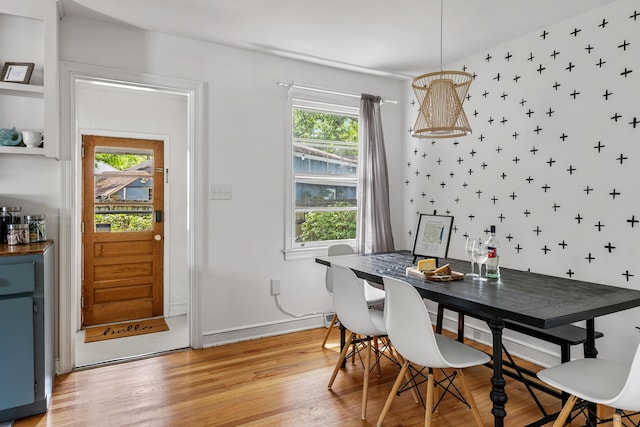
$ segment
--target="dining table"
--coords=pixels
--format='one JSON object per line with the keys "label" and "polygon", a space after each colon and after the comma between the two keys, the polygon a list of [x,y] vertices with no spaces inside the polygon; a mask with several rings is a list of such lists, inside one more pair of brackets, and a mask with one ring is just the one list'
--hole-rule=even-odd
{"label": "dining table", "polygon": [[[640,306],[640,291],[631,289],[501,267],[499,279],[481,280],[466,275],[462,280],[442,281],[432,281],[407,272],[407,268],[415,267],[416,259],[409,250],[384,253],[362,255],[358,254],[316,258],[316,262],[325,266],[340,265],[349,268],[361,279],[383,286],[383,277],[387,276],[403,280],[416,288],[422,297],[480,319],[486,320],[492,335],[493,368],[490,396],[495,427],[504,427],[507,398],[502,360],[502,338],[506,320],[519,322],[532,327],[549,328],[585,321],[586,330],[585,357],[596,357],[598,353],[595,344],[595,318]],[[469,269],[468,261],[446,258],[436,260],[440,266],[449,264],[452,271],[464,272]]]}

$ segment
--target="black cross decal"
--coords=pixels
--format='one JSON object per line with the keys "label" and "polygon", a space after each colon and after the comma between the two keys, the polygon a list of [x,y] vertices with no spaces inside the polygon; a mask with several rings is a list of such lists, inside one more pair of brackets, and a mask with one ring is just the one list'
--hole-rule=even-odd
{"label": "black cross decal", "polygon": [[577,95],[581,94],[579,93],[581,92],[578,92],[575,90],[569,95],[572,96],[574,100],[576,99]]}
{"label": "black cross decal", "polygon": [[535,232],[538,237],[539,235],[542,231],[539,227],[538,225],[536,228],[536,229],[533,230],[533,232]]}
{"label": "black cross decal", "polygon": [[460,200],[458,196],[456,199],[453,200],[457,203],[455,204],[458,204]]}
{"label": "black cross decal", "polygon": [[606,61],[603,61],[602,58],[600,58],[598,63],[595,64],[600,68],[602,68],[603,65],[606,64]]}
{"label": "black cross decal", "polygon": [[587,257],[584,258],[587,259],[590,264],[591,262],[597,258],[593,257],[591,253],[589,253]]}
{"label": "black cross decal", "polygon": [[554,203],[554,205],[552,207],[555,213],[556,211],[557,213],[557,208],[558,210],[561,206],[556,203]]}
{"label": "black cross decal", "polygon": [[622,48],[625,52],[626,50],[626,48],[631,44],[627,42],[626,39],[625,39],[623,43],[620,45],[618,45],[618,48]]}
{"label": "black cross decal", "polygon": [[546,194],[547,190],[549,190],[551,187],[547,184],[545,184],[545,185],[541,187],[544,191]]}
{"label": "black cross decal", "polygon": [[408,180],[406,180],[405,183],[407,185],[411,182]]}
{"label": "black cross decal", "polygon": [[541,129],[538,125],[535,130],[534,128],[534,133],[535,131],[538,136],[539,134],[542,130],[542,127]]}
{"label": "black cross decal", "polygon": [[426,158],[427,156],[426,152],[423,152],[422,157],[422,158]]}
{"label": "black cross decal", "polygon": [[471,168],[468,170],[469,175],[472,175],[473,171]]}
{"label": "black cross decal", "polygon": [[411,205],[412,204],[414,203],[414,199],[412,197],[410,200]]}
{"label": "black cross decal", "polygon": [[500,220],[501,224],[505,218],[506,220],[506,217],[501,213],[498,217],[498,219]]}
{"label": "black cross decal", "polygon": [[513,249],[517,249],[516,250],[519,255],[520,250],[524,249],[519,245],[521,244],[519,244]]}
{"label": "black cross decal", "polygon": [[604,99],[608,101],[609,96],[613,95],[613,93],[608,91],[608,88],[603,95]]}
{"label": "black cross decal", "polygon": [[[507,120],[504,116],[501,121],[500,120],[501,124],[505,125],[508,121],[508,118]],[[635,125],[634,123],[634,127],[635,129]]]}
{"label": "black cross decal", "polygon": [[538,151],[539,151],[534,145],[530,151],[534,156],[537,152]]}
{"label": "black cross decal", "polygon": [[638,123],[640,123],[640,121],[638,121],[637,117],[634,117],[632,121],[628,123],[632,125],[634,129],[637,127]]}
{"label": "black cross decal", "polygon": [[635,215],[633,215],[632,218],[631,218],[627,220],[626,221],[631,224],[632,229],[636,223],[640,222],[640,221],[635,219]]}
{"label": "black cross decal", "polygon": [[472,150],[470,153],[470,154],[473,158],[477,152],[473,149]]}
{"label": "black cross decal", "polygon": [[512,192],[512,193],[509,197],[513,199],[511,200],[516,200],[514,199],[518,196],[514,193],[516,192]]}
{"label": "black cross decal", "polygon": [[503,180],[507,177],[506,173],[504,172],[500,175]]}
{"label": "black cross decal", "polygon": [[530,109],[525,113],[530,119],[531,117],[535,112],[533,110]]}
{"label": "black cross decal", "polygon": [[488,121],[488,122],[491,126],[494,120],[490,115],[490,117]]}
{"label": "black cross decal", "polygon": [[623,164],[623,161],[628,159],[628,157],[623,156],[622,152],[619,157],[616,160],[620,161],[620,164]]}
{"label": "black cross decal", "polygon": [[574,36],[575,37],[577,37],[578,33],[582,31],[583,30],[579,29],[575,28],[570,34]]}
{"label": "black cross decal", "polygon": [[613,196],[612,197],[614,200],[616,196],[621,195],[622,194],[618,192],[614,189],[613,188],[612,192],[611,192],[608,194]]}
{"label": "black cross decal", "polygon": [[474,114],[473,112],[474,117],[477,117],[479,113],[478,112],[477,110],[474,110]]}
{"label": "black cross decal", "polygon": [[515,75],[513,79],[517,84],[518,82],[521,77],[522,76],[516,75]]}
{"label": "black cross decal", "polygon": [[407,165],[407,167],[411,167],[412,163],[411,165],[411,162],[408,162]]}
{"label": "black cross decal", "polygon": [[468,185],[468,183],[464,182],[463,185],[464,189],[465,187],[465,190]]}
{"label": "black cross decal", "polygon": [[568,171],[571,176],[573,172],[577,170],[577,169],[572,166],[571,164],[570,167],[566,170]]}
{"label": "black cross decal", "polygon": [[499,153],[503,150],[502,149],[499,145],[496,149],[496,152]]}
{"label": "black cross decal", "polygon": [[463,161],[463,160],[460,156],[457,161],[460,165]]}
{"label": "black cross decal", "polygon": [[593,148],[597,149],[600,154],[601,150],[601,149],[605,147],[605,145],[602,145],[600,140],[599,142],[598,140],[598,145],[593,147]]}
{"label": "black cross decal", "polygon": [[523,213],[525,216],[525,217],[529,218],[528,217],[531,213],[528,209],[523,212]]}
{"label": "black cross decal", "polygon": [[441,186],[443,189],[446,185],[444,181],[442,181],[440,185],[441,185]]}
{"label": "black cross decal", "polygon": [[437,162],[439,166],[440,164],[441,166],[442,161],[441,158],[438,158]]}
{"label": "black cross decal", "polygon": [[486,170],[487,165],[488,166],[484,161],[481,165],[481,167],[484,169],[482,170]]}
{"label": "black cross decal", "polygon": [[418,151],[417,149],[414,149],[414,155],[417,155]]}
{"label": "black cross decal", "polygon": [[634,70],[628,70],[625,66],[625,70],[624,71],[620,73],[620,75],[625,77],[625,78]]}
{"label": "black cross decal", "polygon": [[431,175],[428,173],[424,175],[426,176],[425,177],[428,179],[430,179]]}
{"label": "black cross decal", "polygon": [[543,40],[547,38],[546,37],[549,33],[549,31],[548,33],[545,29],[542,34],[539,36],[543,38]]}
{"label": "black cross decal", "polygon": [[498,199],[495,195],[490,199],[492,200],[494,205],[495,205]]}
{"label": "black cross decal", "polygon": [[479,190],[477,191],[476,192],[476,193],[478,197],[479,200],[481,197],[482,192],[483,191]]}
{"label": "black cross decal", "polygon": [[570,72],[572,72],[572,69],[575,68],[575,65],[570,62],[569,61],[569,65],[564,69],[567,70]]}
{"label": "black cross decal", "polygon": [[417,170],[416,169],[415,175],[418,176],[420,175],[420,172]]}
{"label": "black cross decal", "polygon": [[568,245],[564,240],[561,242],[557,244],[562,247],[563,251],[566,247],[567,245],[568,247]]}
{"label": "black cross decal", "polygon": [[517,164],[520,160],[517,156],[513,159],[513,162]]}
{"label": "black cross decal", "polygon": [[586,49],[589,54],[590,54],[592,49],[594,49],[594,47],[593,47],[589,44],[586,48],[585,46],[585,51]]}
{"label": "black cross decal", "polygon": [[592,192],[594,189],[589,187],[588,185],[583,191],[585,191],[587,194],[588,196],[591,190]]}
{"label": "black cross decal", "polygon": [[607,242],[609,243],[603,247],[608,250],[609,253],[611,253],[613,249],[617,248],[614,246],[612,246],[611,242]]}
{"label": "black cross decal", "polygon": [[529,184],[534,180],[533,178],[529,176],[526,180],[526,182],[527,180]]}
{"label": "black cross decal", "polygon": [[465,73],[468,67],[465,65],[463,65],[462,70],[463,71],[465,71]]}
{"label": "black cross decal", "polygon": [[485,90],[482,95],[482,96],[486,98],[489,93],[489,92]]}
{"label": "black cross decal", "polygon": [[543,251],[546,256],[548,254],[546,253],[552,250],[548,248],[546,244],[541,250]]}
{"label": "black cross decal", "polygon": [[553,165],[553,163],[557,162],[551,158],[545,163],[549,164],[550,167],[554,166]]}
{"label": "black cross decal", "polygon": [[635,21],[636,21],[638,16],[640,16],[640,13],[639,15],[638,11],[634,11],[634,12],[635,13],[628,17],[632,19]]}
{"label": "black cross decal", "polygon": [[426,197],[426,193],[424,192],[422,192],[421,195],[424,199]]}
{"label": "black cross decal", "polygon": [[565,273],[571,278],[573,274],[576,274],[570,269]]}
{"label": "black cross decal", "polygon": [[605,27],[608,23],[609,22],[605,20],[607,19],[603,19],[601,24],[598,25],[598,27],[600,27],[604,29]]}
{"label": "black cross decal", "polygon": [[507,56],[506,54],[505,58],[508,62],[512,57],[512,54],[509,53],[511,52],[507,52]]}
{"label": "black cross decal", "polygon": [[492,79],[499,81],[500,81],[500,73],[499,73]]}
{"label": "black cross decal", "polygon": [[492,57],[490,54],[487,54],[486,58],[485,59],[488,63]]}
{"label": "black cross decal", "polygon": [[619,120],[622,116],[620,115],[616,112],[614,116],[611,117],[611,119],[615,121],[617,124],[618,118]]}
{"label": "black cross decal", "polygon": [[472,220],[476,217],[472,214],[471,214],[468,216],[471,221],[474,221]]}
{"label": "black cross decal", "polygon": [[523,105],[527,102],[523,97],[520,102],[521,106],[525,106]]}
{"label": "black cross decal", "polygon": [[555,60],[557,55],[559,55],[560,52],[559,52],[555,50],[554,50],[552,54],[549,56],[553,57],[554,61]]}
{"label": "black cross decal", "polygon": [[543,67],[542,64],[540,64],[537,70],[540,73],[538,74],[542,74],[542,71],[546,70],[546,67]]}
{"label": "black cross decal", "polygon": [[431,199],[430,201],[430,205],[431,203],[433,205],[435,202],[435,200]]}
{"label": "black cross decal", "polygon": [[512,237],[511,234],[508,234],[506,237],[509,242],[513,239],[513,235]]}
{"label": "black cross decal", "polygon": [[501,96],[502,99],[505,100],[506,100],[506,99],[508,96],[508,94],[504,92],[503,92]]}
{"label": "black cross decal", "polygon": [[565,138],[568,138],[568,134],[567,136],[564,132],[560,137],[560,138],[563,142],[567,139]]}
{"label": "black cross decal", "polygon": [[626,270],[624,274],[623,272],[622,275],[626,277],[626,281],[628,282],[630,277],[633,277],[634,275],[628,272],[630,271]]}
{"label": "black cross decal", "polygon": [[453,179],[454,175],[453,171],[451,171],[450,174],[450,178]]}
{"label": "black cross decal", "polygon": [[466,99],[468,102],[471,98],[471,94],[467,94]]}
{"label": "black cross decal", "polygon": [[416,104],[415,100],[412,99],[411,104],[410,102],[411,106],[415,106],[415,102]]}
{"label": "black cross decal", "polygon": [[513,135],[512,133],[513,138],[516,139],[518,139],[516,138],[520,135],[516,132],[515,131]]}
{"label": "black cross decal", "polygon": [[601,232],[601,229],[606,225],[602,224],[599,220],[598,223],[594,225],[597,229],[598,227],[598,231]]}
{"label": "black cross decal", "polygon": [[481,135],[477,138],[480,140],[481,143],[485,138],[483,134],[480,134]]}
{"label": "black cross decal", "polygon": [[553,113],[555,113],[554,109],[553,111],[552,108],[548,108],[550,109],[545,113],[550,117],[551,117]]}
{"label": "black cross decal", "polygon": [[580,221],[584,218],[579,214],[573,219],[576,219],[579,225],[582,222]]}
{"label": "black cross decal", "polygon": [[553,87],[557,92],[558,88],[562,85],[560,83],[556,82],[555,83],[553,86]]}

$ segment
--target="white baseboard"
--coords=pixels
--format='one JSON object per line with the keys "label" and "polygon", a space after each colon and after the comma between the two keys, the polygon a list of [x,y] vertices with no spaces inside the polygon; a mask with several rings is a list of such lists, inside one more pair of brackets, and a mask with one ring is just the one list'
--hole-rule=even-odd
{"label": "white baseboard", "polygon": [[241,328],[207,332],[203,333],[203,348],[212,347],[237,342],[278,335],[321,327],[325,327],[324,315],[315,315],[308,317],[292,319],[269,323],[253,325]]}

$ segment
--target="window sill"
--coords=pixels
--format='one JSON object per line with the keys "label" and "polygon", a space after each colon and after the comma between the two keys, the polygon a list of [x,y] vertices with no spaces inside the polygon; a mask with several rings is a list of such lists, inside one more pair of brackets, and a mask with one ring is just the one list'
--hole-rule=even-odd
{"label": "window sill", "polygon": [[321,246],[319,247],[295,248],[291,248],[283,250],[284,256],[286,261],[293,261],[297,260],[310,259],[322,256],[327,256],[327,246]]}

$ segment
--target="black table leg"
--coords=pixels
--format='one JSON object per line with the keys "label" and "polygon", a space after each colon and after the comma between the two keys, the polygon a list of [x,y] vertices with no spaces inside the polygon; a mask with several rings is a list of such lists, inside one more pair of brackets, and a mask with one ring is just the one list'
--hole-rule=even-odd
{"label": "black table leg", "polygon": [[[587,332],[586,341],[584,345],[584,358],[596,358],[598,353],[598,352],[595,346],[595,319],[586,319],[586,326]],[[596,415],[597,411],[597,405],[592,403],[588,403],[589,410],[588,412],[589,416],[589,420],[592,424],[590,425],[596,425],[597,419]]]}
{"label": "black table leg", "polygon": [[491,380],[492,386],[492,390],[490,393],[490,398],[493,403],[492,413],[494,417],[494,427],[504,427],[504,419],[507,414],[505,408],[507,400],[507,395],[505,391],[505,381],[503,376],[502,355],[502,333],[504,328],[504,324],[503,320],[490,320],[488,324],[492,332],[493,340],[493,376]]}

